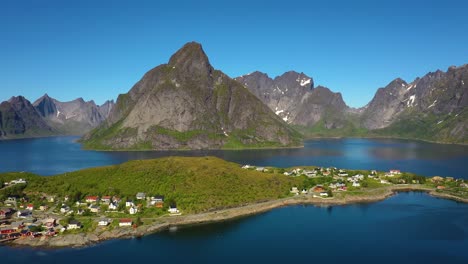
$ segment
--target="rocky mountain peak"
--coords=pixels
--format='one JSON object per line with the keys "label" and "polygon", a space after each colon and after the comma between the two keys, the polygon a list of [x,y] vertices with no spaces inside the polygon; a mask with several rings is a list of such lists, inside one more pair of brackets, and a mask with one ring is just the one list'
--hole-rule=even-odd
{"label": "rocky mountain peak", "polygon": [[182,72],[186,74],[194,74],[198,75],[202,74],[205,75],[209,75],[213,70],[212,66],[210,65],[209,60],[202,47],[200,43],[194,42],[190,42],[186,44],[173,55],[171,57],[169,61],[168,65],[179,72]]}

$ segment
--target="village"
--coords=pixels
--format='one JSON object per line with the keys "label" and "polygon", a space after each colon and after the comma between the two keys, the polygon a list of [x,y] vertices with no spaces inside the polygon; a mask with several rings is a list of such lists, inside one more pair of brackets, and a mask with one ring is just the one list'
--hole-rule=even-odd
{"label": "village", "polygon": [[[122,199],[116,196],[101,196],[93,195],[85,196],[84,199],[72,202],[70,197],[43,196],[38,200],[32,200],[27,197],[20,197],[12,196],[0,203],[0,238],[0,242],[6,242],[18,239],[44,239],[62,234],[68,234],[91,231],[92,229],[109,230],[115,228],[135,228],[143,223],[140,219],[140,212],[145,209],[156,211],[159,216],[175,216],[181,214],[174,201],[166,205],[164,195],[148,195],[142,192],[135,194],[134,199]],[[0,189],[9,187],[19,184],[27,184],[26,180],[18,179],[3,184]]]}
{"label": "village", "polygon": [[[135,229],[143,224],[143,218],[147,221],[153,221],[160,217],[182,215],[174,200],[166,200],[164,195],[157,194],[149,195],[143,192],[139,192],[131,196],[122,198],[116,195],[86,195],[72,196],[66,195],[62,197],[44,194],[38,195],[8,196],[4,201],[0,201],[0,242],[6,242],[18,239],[44,239],[61,235],[94,232],[100,233],[116,229]],[[466,195],[468,185],[464,179],[445,178],[437,176],[429,178],[408,173],[403,173],[395,169],[383,173],[375,170],[365,171],[338,169],[334,167],[325,168],[321,167],[308,167],[288,169],[242,165],[241,169],[257,171],[263,173],[275,173],[282,174],[287,177],[297,178],[300,185],[290,186],[287,197],[304,196],[314,199],[339,199],[352,194],[366,195],[366,191],[394,185],[421,185],[425,184],[439,191],[460,190]],[[8,182],[0,183],[0,190],[7,190],[19,185],[28,185],[27,180],[19,178]]]}

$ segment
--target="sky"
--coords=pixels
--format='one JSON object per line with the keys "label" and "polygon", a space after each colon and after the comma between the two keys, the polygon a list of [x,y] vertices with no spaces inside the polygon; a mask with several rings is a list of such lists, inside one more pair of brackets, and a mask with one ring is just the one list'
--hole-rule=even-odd
{"label": "sky", "polygon": [[63,102],[80,97],[101,104],[109,99],[116,99],[118,94],[125,93],[151,68],[167,62],[170,56],[187,42],[194,41],[201,43],[213,66],[233,78],[257,70],[274,77],[291,70],[304,73],[313,78],[316,85],[320,84],[342,94],[346,103],[353,107],[362,107],[370,101],[379,87],[383,87],[399,76],[408,82],[437,69],[445,70],[452,65],[459,66],[468,63],[468,1],[409,1],[361,1],[299,1],[295,0],[279,1],[206,1],[202,0],[192,1],[49,1],[0,1],[0,101],[8,100],[13,95],[23,95],[32,102],[46,93]]}

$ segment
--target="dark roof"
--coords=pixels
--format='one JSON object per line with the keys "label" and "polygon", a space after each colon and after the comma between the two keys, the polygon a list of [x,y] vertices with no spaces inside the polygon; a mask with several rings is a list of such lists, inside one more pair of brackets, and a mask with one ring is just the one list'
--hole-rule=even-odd
{"label": "dark roof", "polygon": [[81,224],[79,221],[72,219],[74,220],[70,220],[69,223],[70,224],[82,225]]}

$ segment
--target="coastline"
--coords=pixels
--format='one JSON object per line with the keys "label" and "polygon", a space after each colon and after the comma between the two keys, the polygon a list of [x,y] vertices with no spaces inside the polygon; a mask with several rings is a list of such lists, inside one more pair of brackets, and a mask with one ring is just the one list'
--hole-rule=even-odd
{"label": "coastline", "polygon": [[[89,246],[105,241],[113,239],[121,239],[144,236],[166,230],[172,227],[205,224],[230,220],[245,217],[262,213],[281,207],[299,205],[320,205],[330,206],[378,202],[390,197],[399,192],[403,192],[416,191],[425,192],[434,197],[453,200],[459,202],[468,203],[468,199],[442,193],[438,193],[434,189],[416,185],[402,185],[400,186],[391,186],[372,190],[368,193],[364,195],[348,196],[338,199],[332,198],[320,198],[309,195],[302,195],[275,200],[263,202],[209,212],[195,214],[176,216],[166,216],[159,218],[155,222],[135,228],[118,228],[101,232],[95,231],[91,233],[69,234],[50,238],[44,237],[39,239],[23,238],[18,239],[6,244],[7,246],[22,247],[34,247],[54,249],[55,248],[77,248]],[[375,194],[370,194],[376,191],[382,191]]]}

